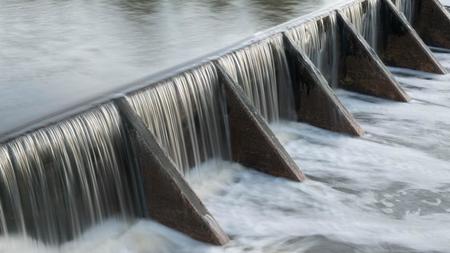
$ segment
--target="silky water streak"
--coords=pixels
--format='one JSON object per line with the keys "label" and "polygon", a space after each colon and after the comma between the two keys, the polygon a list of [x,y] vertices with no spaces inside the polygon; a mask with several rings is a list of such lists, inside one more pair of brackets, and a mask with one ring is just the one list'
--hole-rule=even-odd
{"label": "silky water streak", "polygon": [[[342,10],[344,15],[347,17],[354,26],[358,32],[362,35],[372,48],[376,51],[378,50],[379,31],[380,21],[380,8],[381,4],[380,0],[368,0],[366,1],[360,2],[352,5]],[[396,0],[400,3],[405,1],[402,0]]]}
{"label": "silky water streak", "polygon": [[117,217],[125,219],[134,215],[133,196],[129,189],[126,173],[129,164],[126,155],[126,142],[124,138],[122,124],[118,113],[113,105],[108,104],[69,119],[18,138],[5,144],[0,149],[0,228],[4,236],[13,235],[29,236],[49,244],[57,244],[76,238],[85,230],[93,225],[100,223],[111,217]]}
{"label": "silky water streak", "polygon": [[339,55],[337,34],[336,15],[333,13],[325,18],[314,19],[291,29],[286,34],[291,38],[293,42],[297,44],[314,64],[322,73],[331,86],[337,86],[337,77]]}
{"label": "silky water streak", "polygon": [[135,111],[141,118],[146,126],[154,135],[159,143],[172,159],[180,171],[185,174],[192,168],[209,159],[227,159],[229,155],[229,147],[227,135],[227,122],[225,117],[224,98],[220,88],[217,70],[213,64],[209,63],[157,84],[128,96],[127,100]]}
{"label": "silky water streak", "polygon": [[414,17],[413,14],[413,10],[414,12],[413,6],[415,6],[415,0],[392,0],[398,9],[404,14],[408,21],[412,21]]}
{"label": "silky water streak", "polygon": [[270,122],[277,122],[281,119],[295,119],[294,106],[294,99],[292,93],[292,87],[291,78],[283,44],[283,40],[281,35],[276,35],[272,37],[249,46],[237,51],[221,57],[218,62],[226,71],[229,76],[240,86],[252,104],[260,113],[264,118]]}

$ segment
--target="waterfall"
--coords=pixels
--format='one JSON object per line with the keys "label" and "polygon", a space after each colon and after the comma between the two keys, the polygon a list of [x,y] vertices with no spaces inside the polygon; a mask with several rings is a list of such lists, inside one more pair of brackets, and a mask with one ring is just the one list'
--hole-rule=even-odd
{"label": "waterfall", "polygon": [[414,1],[416,0],[392,0],[398,9],[405,15],[406,18],[410,23],[413,19],[413,11]]}
{"label": "waterfall", "polygon": [[175,163],[182,173],[186,173],[189,169],[198,165],[208,159],[215,158],[224,159],[229,156],[229,148],[227,134],[227,126],[224,109],[224,103],[220,89],[217,72],[213,64],[207,64],[191,71],[186,72],[178,76],[126,97],[128,101],[150,131],[154,134],[158,141]]}
{"label": "waterfall", "polygon": [[378,48],[378,42],[379,38],[378,35],[380,20],[380,6],[381,2],[378,0],[370,0],[354,4],[347,8],[343,10],[343,13],[355,27],[356,29],[365,39],[376,52]]}
{"label": "waterfall", "polygon": [[100,223],[111,216],[125,218],[134,214],[132,197],[126,179],[125,170],[128,165],[124,150],[126,146],[120,119],[115,107],[109,104],[87,112],[73,118],[23,136],[3,145],[0,149],[0,223],[1,232],[6,235],[15,234],[29,235],[47,243],[55,244],[72,239],[94,224]]}
{"label": "waterfall", "polygon": [[270,122],[275,122],[280,120],[280,118],[289,119],[295,118],[293,111],[294,105],[294,100],[292,96],[292,84],[281,35],[277,35],[273,37],[224,56],[219,59],[219,63],[227,72],[234,81],[240,86],[251,102],[264,118]]}
{"label": "waterfall", "polygon": [[306,54],[319,70],[323,73],[324,77],[328,80],[329,84],[333,86],[337,85],[337,76],[339,55],[337,33],[336,15],[332,13],[329,17],[311,21],[300,25],[289,30],[287,34]]}
{"label": "waterfall", "polygon": [[[2,146],[0,149],[0,234],[8,235],[9,231],[7,221],[7,217],[11,219],[16,220],[18,225],[19,225],[18,229],[24,230],[23,212],[22,208],[20,204],[20,197],[16,180],[13,167],[7,148]],[[8,213],[6,208],[10,207],[11,213]],[[13,199],[18,199],[18,201],[12,202]]]}

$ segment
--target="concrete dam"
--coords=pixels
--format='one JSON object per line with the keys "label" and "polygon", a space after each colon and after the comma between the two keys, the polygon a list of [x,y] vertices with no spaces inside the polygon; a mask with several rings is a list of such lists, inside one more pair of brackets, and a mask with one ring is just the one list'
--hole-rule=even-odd
{"label": "concrete dam", "polygon": [[393,104],[409,103],[414,99],[392,73],[399,69],[444,76],[448,70],[433,53],[450,54],[450,15],[446,7],[436,0],[355,0],[298,18],[256,34],[231,46],[135,82],[103,97],[95,98],[89,106],[81,105],[0,137],[0,234],[8,236],[25,236],[47,245],[58,245],[75,240],[92,227],[113,217],[123,219],[139,218],[150,219],[199,241],[215,245],[228,245],[231,238],[212,214],[187,179],[199,167],[211,160],[229,161],[255,171],[300,185],[315,178],[303,173],[302,162],[296,162],[270,125],[280,122],[301,122],[313,127],[348,137],[359,138],[365,135],[365,128],[337,94],[343,90],[352,94],[361,94],[376,101],[387,100]]}

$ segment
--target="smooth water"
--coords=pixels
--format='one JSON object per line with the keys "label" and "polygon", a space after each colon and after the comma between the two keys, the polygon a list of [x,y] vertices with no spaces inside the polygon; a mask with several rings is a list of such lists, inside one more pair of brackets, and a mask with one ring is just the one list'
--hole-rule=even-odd
{"label": "smooth water", "polygon": [[25,0],[0,0],[0,7],[0,108],[0,136],[56,112],[63,111],[72,106],[82,104],[109,91],[114,90],[140,78],[225,47],[257,32],[337,2],[333,0],[229,0],[101,0],[97,1],[73,0],[64,1],[44,0],[31,1]]}
{"label": "smooth water", "polygon": [[[18,235],[0,236],[0,252],[204,252],[375,252],[450,252],[450,171],[449,144],[450,130],[450,75],[441,76],[398,69],[393,69],[402,85],[413,98],[412,103],[398,103],[340,90],[336,91],[339,97],[368,132],[361,138],[355,138],[330,132],[299,123],[280,122],[271,126],[290,154],[304,171],[309,179],[301,184],[271,177],[228,162],[212,161],[200,165],[187,175],[187,179],[223,228],[231,237],[232,241],[225,247],[213,247],[200,243],[151,221],[108,218],[100,214],[101,224],[92,227],[75,240],[58,246],[48,246]],[[108,138],[102,135],[104,131],[95,132],[92,140],[103,139],[87,144],[100,150],[108,149]],[[6,206],[0,203],[0,232],[8,229],[4,224]],[[6,152],[0,147],[1,166],[7,168],[10,161]],[[450,70],[450,54],[437,54],[440,61]],[[116,160],[109,157],[110,153],[106,152],[100,154],[101,162],[109,163]],[[63,153],[70,149],[59,143]],[[162,98],[168,98],[166,91],[161,91]],[[140,3],[144,10],[150,2]],[[22,141],[42,140],[29,137]],[[63,6],[69,3],[51,3]],[[115,73],[128,73],[123,69]],[[94,125],[89,125],[88,129],[96,129]],[[58,161],[70,163],[72,159]],[[110,67],[114,68],[115,62],[111,61]],[[25,168],[31,167],[25,163],[21,166]],[[15,73],[5,72],[7,77]],[[18,146],[36,145],[24,143]],[[79,89],[84,90],[82,81]],[[56,87],[52,92],[59,94]],[[109,186],[110,179],[104,178]],[[37,73],[47,73],[37,69]],[[181,87],[185,83],[179,80]]]}

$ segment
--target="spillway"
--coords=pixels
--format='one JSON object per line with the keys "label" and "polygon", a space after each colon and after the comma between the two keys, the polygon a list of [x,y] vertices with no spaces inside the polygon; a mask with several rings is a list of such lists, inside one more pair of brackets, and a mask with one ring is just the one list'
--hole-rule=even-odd
{"label": "spillway", "polygon": [[224,117],[223,99],[220,93],[219,78],[214,65],[207,64],[143,91],[138,92],[127,97],[130,104],[143,121],[146,127],[154,134],[158,141],[168,152],[171,158],[183,173],[209,159],[226,159],[229,155],[229,147],[226,137],[227,126]]}
{"label": "spillway", "polygon": [[123,127],[116,109],[114,105],[108,104],[95,110],[84,113],[76,117],[26,135],[9,142],[2,146],[1,151],[2,160],[1,169],[2,175],[1,222],[2,232],[8,234],[13,233],[30,234],[37,239],[53,244],[63,242],[78,237],[85,230],[91,226],[99,223],[108,218],[116,216],[125,218],[135,216],[135,211],[130,184],[126,177],[128,165],[126,138],[123,134]]}
{"label": "spillway", "polygon": [[392,67],[443,75],[448,71],[429,49],[450,50],[450,15],[440,3],[434,0],[358,0],[341,4],[337,7],[299,18],[255,35],[230,47],[136,82],[118,91],[95,100],[95,106],[75,108],[70,112],[54,116],[39,124],[1,137],[0,158],[0,233],[6,236],[24,236],[51,245],[57,245],[79,238],[87,230],[112,218],[124,220],[136,218],[151,219],[201,241],[218,245],[228,244],[230,238],[191,187],[187,177],[206,162],[217,160],[224,161],[279,178],[290,180],[292,184],[308,181],[301,169],[303,163],[295,161],[269,125],[287,121],[304,123],[315,128],[357,138],[365,135],[364,127],[339,95],[343,90],[379,101],[410,103],[411,97],[393,75]]}

